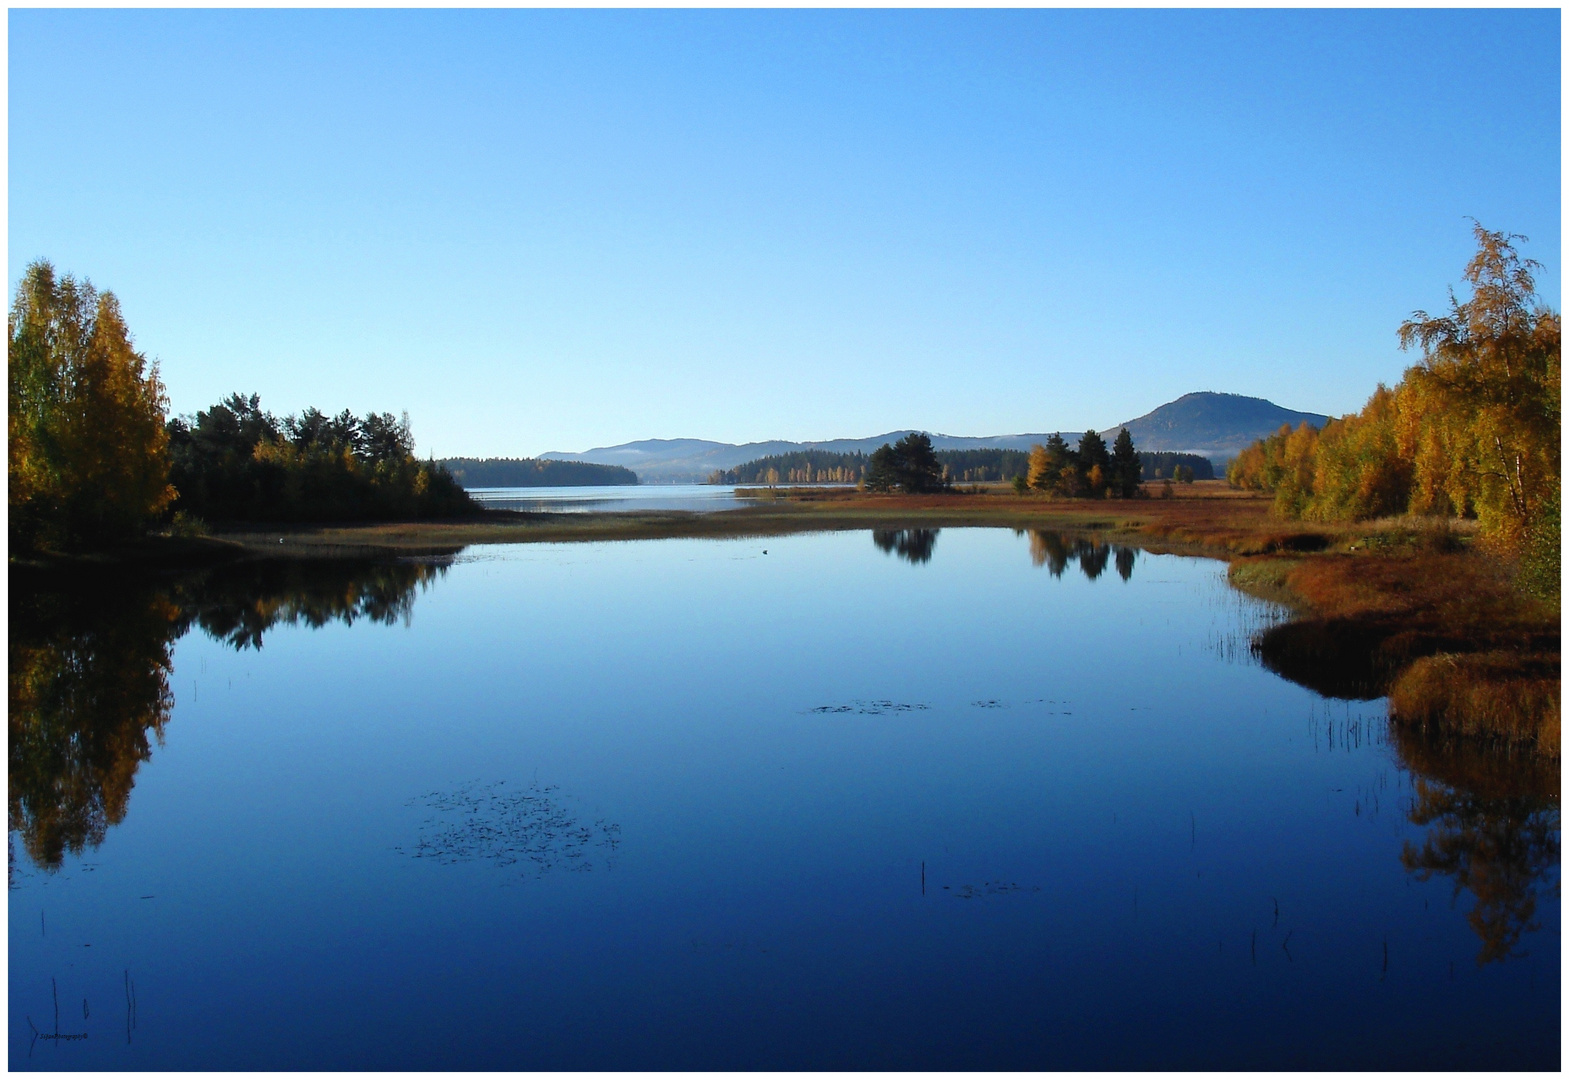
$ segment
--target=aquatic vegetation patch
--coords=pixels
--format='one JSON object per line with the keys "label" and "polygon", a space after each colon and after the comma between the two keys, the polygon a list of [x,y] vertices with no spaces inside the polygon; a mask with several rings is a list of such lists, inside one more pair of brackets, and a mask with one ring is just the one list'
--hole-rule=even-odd
{"label": "aquatic vegetation patch", "polygon": [[845,714],[880,715],[929,710],[930,706],[923,703],[906,703],[887,700],[857,700],[846,704],[817,706],[808,711],[814,714]]}
{"label": "aquatic vegetation patch", "polygon": [[558,786],[533,783],[521,788],[509,788],[505,780],[485,785],[475,781],[448,792],[430,792],[410,800],[406,805],[433,811],[421,824],[419,837],[412,847],[394,849],[415,858],[429,858],[443,864],[484,861],[503,867],[518,865],[541,875],[554,870],[591,871],[597,862],[609,868],[620,841],[620,826],[600,819],[585,825],[570,809]]}

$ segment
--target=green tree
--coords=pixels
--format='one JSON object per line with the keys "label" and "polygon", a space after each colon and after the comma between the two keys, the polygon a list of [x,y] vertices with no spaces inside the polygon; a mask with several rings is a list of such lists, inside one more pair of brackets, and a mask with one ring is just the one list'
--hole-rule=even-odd
{"label": "green tree", "polygon": [[905,493],[923,493],[941,491],[945,485],[942,466],[936,456],[930,438],[922,432],[911,432],[893,446],[897,484]]}
{"label": "green tree", "polygon": [[895,452],[892,446],[886,443],[871,454],[864,481],[867,490],[874,492],[889,492],[897,486],[899,478]]}
{"label": "green tree", "polygon": [[1077,467],[1082,491],[1092,497],[1100,497],[1104,494],[1110,471],[1110,460],[1104,439],[1091,428],[1082,435],[1079,443]]}
{"label": "green tree", "polygon": [[1131,435],[1126,428],[1121,428],[1112,447],[1110,471],[1114,490],[1120,496],[1126,498],[1134,497],[1138,492],[1141,479],[1142,467],[1140,457],[1136,451]]}
{"label": "green tree", "polygon": [[17,289],[8,321],[9,398],[8,435],[10,538],[21,547],[86,547],[133,537],[164,511],[175,495],[169,483],[168,439],[164,425],[166,398],[156,368],[134,349],[116,297],[66,275],[58,279],[47,260],[29,264]]}

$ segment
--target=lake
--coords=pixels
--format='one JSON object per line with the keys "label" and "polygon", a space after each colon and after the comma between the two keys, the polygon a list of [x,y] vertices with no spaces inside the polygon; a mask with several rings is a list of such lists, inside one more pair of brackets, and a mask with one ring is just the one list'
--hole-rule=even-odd
{"label": "lake", "polygon": [[1223,563],[1000,528],[825,533],[761,539],[474,547],[449,560],[232,567],[136,587],[86,583],[67,593],[11,586],[9,1065],[19,1069],[1557,1069],[1560,1051],[1560,831],[1556,765],[1547,771],[1418,742],[1386,723],[1382,701],[1328,700],[1261,667],[1248,643],[1283,613],[1228,587]]}
{"label": "lake", "polygon": [[752,504],[751,500],[736,497],[736,485],[683,484],[659,485],[625,485],[489,488],[469,488],[468,493],[485,508],[521,511],[546,511],[560,513],[616,512],[658,510],[705,512],[733,509]]}

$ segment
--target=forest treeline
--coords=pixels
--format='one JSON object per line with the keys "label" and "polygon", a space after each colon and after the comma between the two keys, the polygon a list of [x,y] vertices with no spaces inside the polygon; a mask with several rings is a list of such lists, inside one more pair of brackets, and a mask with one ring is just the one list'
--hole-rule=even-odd
{"label": "forest treeline", "polygon": [[[1144,481],[1167,480],[1215,480],[1213,461],[1203,455],[1177,452],[1149,451],[1140,451],[1141,476]],[[1183,471],[1179,476],[1178,469]]]}
{"label": "forest treeline", "polygon": [[427,518],[474,512],[477,508],[450,473],[436,463],[417,460],[407,416],[370,413],[360,418],[345,410],[331,417],[313,408],[280,418],[262,409],[258,395],[234,394],[192,418],[174,417],[167,423],[171,481],[176,491],[173,510],[206,520],[301,521]]}
{"label": "forest treeline", "polygon": [[[837,453],[829,451],[809,450],[763,457],[726,470],[717,470],[709,475],[708,483],[749,485],[833,483],[859,484],[865,477],[869,456],[860,452]],[[934,451],[949,483],[1007,482],[1029,473],[1030,454],[1026,451],[996,448]],[[1175,470],[1181,467],[1191,471],[1191,479],[1214,479],[1212,462],[1202,455],[1170,452],[1140,452],[1141,480],[1180,479]]]}
{"label": "forest treeline", "polygon": [[842,453],[818,450],[806,450],[762,457],[725,470],[714,470],[707,478],[707,483],[754,485],[831,483],[860,483],[864,478],[869,455],[859,452]]}
{"label": "forest treeline", "polygon": [[381,414],[328,416],[314,409],[280,419],[262,410],[256,395],[234,395],[191,418],[169,418],[167,397],[156,366],[135,349],[116,298],[39,260],[27,266],[8,316],[8,531],[13,550],[82,550],[133,538],[157,522],[179,519],[338,520],[438,516],[478,509],[443,468],[415,459],[408,419]]}
{"label": "forest treeline", "polygon": [[446,468],[458,483],[467,488],[506,487],[637,485],[640,479],[633,470],[620,466],[596,464],[586,462],[525,458],[451,458],[438,460],[437,464]]}
{"label": "forest treeline", "polygon": [[1402,349],[1421,349],[1421,358],[1392,389],[1380,384],[1361,411],[1327,423],[1321,431],[1305,424],[1292,431],[1288,426],[1249,447],[1231,462],[1226,475],[1232,486],[1271,493],[1278,516],[1314,521],[1347,521],[1402,514],[1458,516],[1477,519],[1483,539],[1500,553],[1521,559],[1521,585],[1542,596],[1559,594],[1560,479],[1560,316],[1537,298],[1532,272],[1539,264],[1519,257],[1512,242],[1522,238],[1474,226],[1478,249],[1464,272],[1472,294],[1463,302],[1452,296],[1448,313],[1434,316],[1419,310],[1398,329]]}

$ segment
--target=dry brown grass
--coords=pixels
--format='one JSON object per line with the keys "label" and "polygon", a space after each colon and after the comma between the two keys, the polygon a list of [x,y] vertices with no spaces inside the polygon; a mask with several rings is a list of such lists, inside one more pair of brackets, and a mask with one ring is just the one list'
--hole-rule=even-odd
{"label": "dry brown grass", "polygon": [[1389,689],[1390,715],[1396,723],[1429,732],[1436,732],[1523,747],[1549,758],[1560,758],[1560,659],[1558,655],[1526,656],[1514,652],[1494,651],[1472,654],[1444,653],[1417,659],[1396,677]]}
{"label": "dry brown grass", "polygon": [[1556,758],[1559,754],[1560,632],[1557,615],[1515,591],[1499,563],[1478,550],[1433,551],[1394,555],[1378,554],[1359,544],[1357,552],[1329,553],[1292,559],[1252,559],[1233,563],[1232,580],[1249,591],[1292,601],[1303,613],[1298,619],[1266,631],[1257,643],[1262,660],[1275,671],[1329,695],[1355,698],[1390,697],[1392,720],[1424,730],[1503,744]]}

